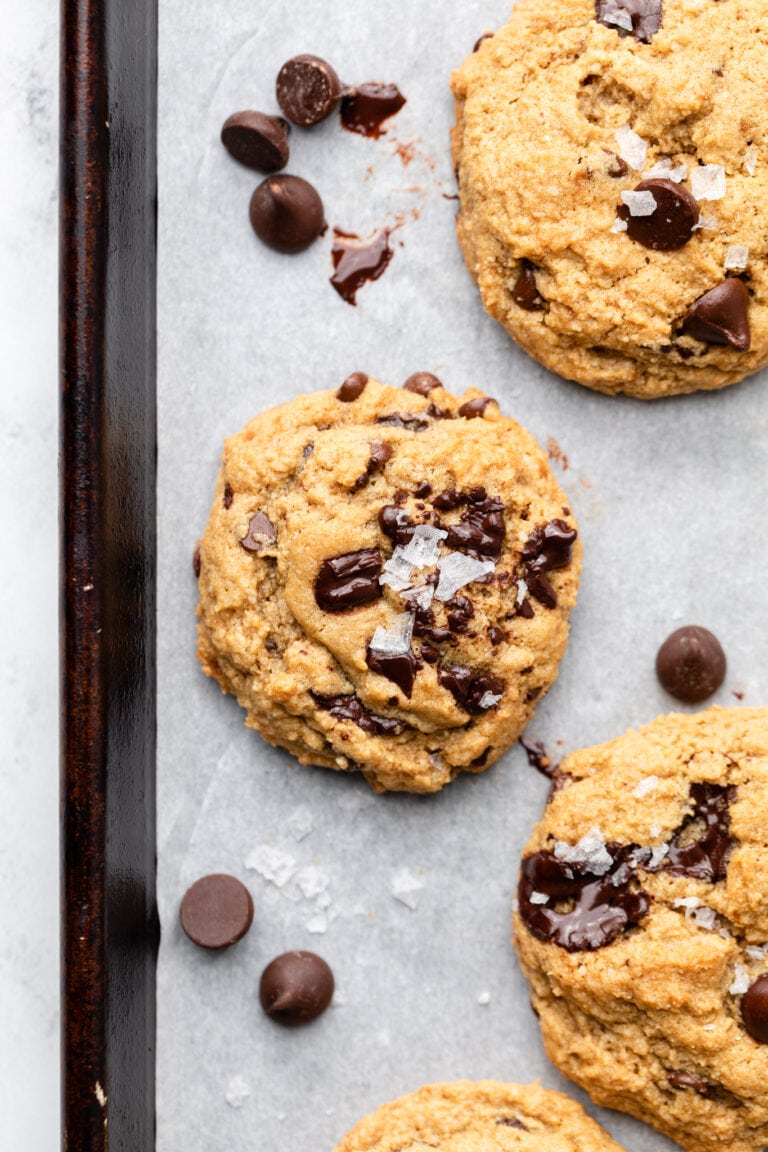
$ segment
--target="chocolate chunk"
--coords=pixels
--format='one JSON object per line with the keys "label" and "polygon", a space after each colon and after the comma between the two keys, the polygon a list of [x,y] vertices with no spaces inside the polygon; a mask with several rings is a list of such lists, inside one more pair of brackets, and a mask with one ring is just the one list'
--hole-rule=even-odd
{"label": "chocolate chunk", "polygon": [[418,482],[414,490],[414,495],[418,498],[423,499],[431,495],[432,487],[430,483],[423,479],[422,481]]}
{"label": "chocolate chunk", "polygon": [[516,304],[523,309],[529,311],[541,310],[545,304],[538,290],[535,277],[534,266],[530,261],[523,259],[518,277],[512,289],[512,297]]}
{"label": "chocolate chunk", "polygon": [[255,232],[264,243],[282,253],[292,254],[305,250],[321,235],[325,228],[324,210],[321,198],[312,185],[302,178],[285,174],[279,174],[268,178],[256,187],[250,202],[250,221]]}
{"label": "chocolate chunk", "polygon": [[[545,575],[534,571],[530,572],[525,571],[525,580],[529,592],[533,598],[547,608],[554,609],[557,605],[557,595],[555,589]],[[520,615],[526,616],[527,612],[523,610],[524,600],[519,606],[518,610]]]}
{"label": "chocolate chunk", "polygon": [[458,415],[467,419],[481,418],[489,404],[496,402],[488,397],[478,397],[463,403],[458,410]]}
{"label": "chocolate chunk", "polygon": [[338,399],[343,402],[352,402],[356,400],[361,396],[367,385],[369,378],[365,373],[359,372],[355,372],[346,378],[335,394]]}
{"label": "chocolate chunk", "polygon": [[383,676],[396,684],[407,698],[411,698],[415,676],[420,666],[412,651],[399,654],[385,654],[372,651],[369,643],[366,652],[366,663],[371,670]]}
{"label": "chocolate chunk", "polygon": [[341,97],[342,87],[338,76],[330,64],[318,57],[310,54],[303,54],[290,59],[281,68],[276,79],[276,96],[278,104],[287,118],[295,124],[304,127],[312,126],[327,118],[334,111]]}
{"label": "chocolate chunk", "polygon": [[738,278],[729,278],[700,297],[689,307],[683,322],[683,331],[694,338],[710,344],[727,345],[739,352],[747,352],[751,344],[751,336],[748,316],[749,294],[742,280]]}
{"label": "chocolate chunk", "polygon": [[223,495],[223,505],[226,510],[230,509],[233,499],[233,492],[230,484],[226,482]]}
{"label": "chocolate chunk", "polygon": [[473,715],[479,715],[492,708],[496,708],[497,703],[483,703],[484,698],[488,695],[498,696],[503,694],[505,684],[496,678],[483,673],[479,674],[468,668],[458,665],[446,665],[438,671],[438,682],[450,691],[459,707]]}
{"label": "chocolate chunk", "polygon": [[[597,875],[582,864],[560,862],[551,851],[541,851],[523,859],[518,889],[520,915],[528,928],[538,939],[553,943],[570,952],[596,950],[609,944],[628,929],[644,918],[650,908],[650,897],[643,891],[630,890],[635,871],[625,862],[632,848],[607,845],[614,862],[604,875]],[[548,897],[547,904],[534,903],[530,900],[534,892]],[[558,911],[557,904],[563,902],[571,906],[567,910]]]}
{"label": "chocolate chunk", "polygon": [[451,510],[459,506],[468,502],[468,496],[454,489],[448,489],[436,495],[432,502],[433,506],[440,510]]}
{"label": "chocolate chunk", "polygon": [[596,0],[596,17],[598,21],[620,33],[627,31],[616,19],[617,14],[628,16],[632,22],[631,34],[639,41],[647,44],[662,25],[662,0]]}
{"label": "chocolate chunk", "polygon": [[328,1007],[333,997],[335,983],[332,970],[322,958],[311,952],[287,952],[273,960],[263,971],[260,982],[259,995],[262,1008],[269,1017],[285,1027],[293,1027],[307,1023],[319,1017]]}
{"label": "chocolate chunk", "polygon": [[253,553],[260,553],[265,546],[272,544],[276,539],[276,530],[266,514],[258,510],[251,518],[246,536],[240,540],[241,546],[247,551]]}
{"label": "chocolate chunk", "polygon": [[193,566],[193,571],[196,578],[199,578],[201,571],[201,553],[200,544],[198,543],[195,547],[192,560]]}
{"label": "chocolate chunk", "polygon": [[395,84],[367,83],[359,86],[342,98],[341,120],[343,127],[350,131],[372,138],[380,138],[383,123],[398,112],[407,101]]}
{"label": "chocolate chunk", "polygon": [[506,532],[503,503],[492,497],[473,501],[462,515],[459,523],[448,527],[447,547],[498,561]]}
{"label": "chocolate chunk", "polygon": [[430,403],[425,411],[425,415],[429,416],[432,419],[454,419],[453,415],[449,410],[441,408],[433,403]]}
{"label": "chocolate chunk", "polygon": [[484,749],[482,753],[470,761],[471,766],[478,767],[484,767],[491,751],[491,746],[489,745]]}
{"label": "chocolate chunk", "polygon": [[558,770],[558,765],[553,762],[544,744],[537,741],[526,741],[522,738],[518,741],[525,751],[529,765],[535,768],[549,779],[553,779]]}
{"label": "chocolate chunk", "polygon": [[334,270],[330,282],[339,295],[349,304],[356,305],[356,293],[366,283],[377,280],[384,272],[392,259],[393,252],[389,244],[390,230],[383,229],[377,233],[367,242],[361,242],[357,236],[334,229],[334,241],[331,253]]}
{"label": "chocolate chunk", "polygon": [[316,578],[314,588],[316,602],[321,609],[328,612],[338,612],[369,603],[379,598],[382,594],[379,578],[383,567],[381,555],[378,548],[369,548],[344,554],[325,560],[321,565]]}
{"label": "chocolate chunk", "polygon": [[439,652],[429,644],[422,644],[420,650],[420,656],[427,664],[435,664],[439,658]]}
{"label": "chocolate chunk", "polygon": [[201,878],[188,889],[181,902],[180,911],[181,925],[188,938],[201,947],[212,950],[219,950],[230,946],[242,938],[250,928],[253,918],[253,901],[247,888],[237,878],[224,874],[212,874]]}
{"label": "chocolate chunk", "polygon": [[[691,784],[690,799],[693,810],[691,816],[687,817],[671,841],[668,852],[661,864],[660,869],[673,875],[686,876],[711,882],[725,879],[727,872],[727,864],[734,841],[730,834],[730,817],[729,804],[735,799],[736,789],[707,783]],[[691,841],[689,834],[690,827],[702,821],[705,829],[698,838]]]}
{"label": "chocolate chunk", "polygon": [[379,716],[369,711],[359,698],[354,694],[330,696],[313,692],[309,692],[318,707],[331,713],[336,719],[352,721],[364,731],[370,734],[381,735],[398,735],[403,729],[403,724],[397,720]]}
{"label": "chocolate chunk", "polygon": [[405,545],[412,538],[415,527],[411,525],[408,517],[404,510],[396,505],[387,505],[382,507],[378,515],[379,525],[383,533],[387,536],[397,545]]}
{"label": "chocolate chunk", "polygon": [[285,167],[289,158],[289,145],[288,140],[289,126],[282,118],[268,115],[255,111],[241,111],[230,116],[225,122],[221,131],[221,141],[232,157],[243,165],[263,173],[274,173]]}
{"label": "chocolate chunk", "polygon": [[677,699],[687,703],[698,703],[710,697],[723,683],[726,671],[726,658],[718,639],[704,627],[690,625],[677,629],[664,642],[657,653],[656,670],[658,678],[664,689]]}
{"label": "chocolate chunk", "polygon": [[447,610],[447,622],[451,632],[461,632],[466,631],[468,622],[474,615],[474,608],[471,601],[466,596],[458,595],[448,600],[445,606]]}
{"label": "chocolate chunk", "polygon": [[660,178],[652,178],[641,181],[635,188],[636,192],[651,192],[656,202],[656,207],[650,215],[631,215],[628,205],[622,204],[617,208],[618,216],[627,223],[627,234],[633,240],[652,250],[669,251],[681,248],[690,240],[699,217],[698,203],[687,189],[671,180]]}
{"label": "chocolate chunk", "polygon": [[565,567],[570,563],[572,546],[577,537],[577,531],[562,520],[556,519],[534,529],[529,536],[523,549],[522,557],[529,571],[542,572]]}
{"label": "chocolate chunk", "polygon": [[403,386],[404,389],[427,397],[432,390],[443,387],[442,383],[434,374],[427,372],[417,372],[408,377]]}
{"label": "chocolate chunk", "polygon": [[381,470],[386,462],[392,457],[392,447],[387,441],[375,441],[370,443],[370,454],[365,473],[358,477],[354,484],[355,489],[359,489],[365,486],[373,474]]}
{"label": "chocolate chunk", "polygon": [[701,1096],[706,1097],[713,1095],[714,1086],[696,1074],[690,1072],[674,1070],[667,1071],[667,1080],[670,1086],[675,1089],[691,1089]]}
{"label": "chocolate chunk", "polygon": [[429,422],[421,417],[413,414],[390,413],[377,417],[375,422],[378,424],[400,427],[415,432],[422,431],[428,427]]}
{"label": "chocolate chunk", "polygon": [[759,1043],[768,1045],[768,972],[755,979],[741,1000],[741,1013],[744,1026],[751,1037]]}

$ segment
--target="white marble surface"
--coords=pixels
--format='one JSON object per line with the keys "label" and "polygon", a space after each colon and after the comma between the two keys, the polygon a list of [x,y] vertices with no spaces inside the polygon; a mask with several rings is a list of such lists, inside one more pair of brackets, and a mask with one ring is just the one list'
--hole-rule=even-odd
{"label": "white marble surface", "polygon": [[5,34],[0,41],[0,166],[0,536],[4,593],[0,601],[0,1021],[0,1146],[10,1151],[48,1152],[58,1146],[58,713],[57,690],[58,629],[57,610],[57,152],[58,8],[56,0],[0,0]]}

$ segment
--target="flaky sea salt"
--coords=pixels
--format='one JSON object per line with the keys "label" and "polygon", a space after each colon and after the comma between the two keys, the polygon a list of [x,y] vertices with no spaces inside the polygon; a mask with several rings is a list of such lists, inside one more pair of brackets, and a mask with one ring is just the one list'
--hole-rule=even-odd
{"label": "flaky sea salt", "polygon": [[309,900],[316,898],[327,889],[329,882],[329,876],[317,865],[305,865],[296,875],[295,881],[303,896]]}
{"label": "flaky sea salt", "polygon": [[693,911],[692,919],[699,928],[709,931],[713,930],[715,926],[717,918],[717,914],[714,909],[707,907],[700,907]]}
{"label": "flaky sea salt", "polygon": [[401,592],[410,588],[412,581],[413,565],[403,559],[403,549],[399,546],[394,549],[392,556],[385,562],[382,574],[379,578],[379,583],[390,587],[396,592]]}
{"label": "flaky sea salt", "polygon": [[405,611],[392,617],[389,628],[377,627],[370,642],[370,650],[378,655],[393,656],[408,653],[410,650],[414,624],[414,614]]}
{"label": "flaky sea salt", "polygon": [[234,1108],[241,1108],[252,1094],[250,1087],[241,1075],[235,1075],[230,1080],[227,1085],[225,1092],[225,1098],[227,1103]]}
{"label": "flaky sea salt", "polygon": [[621,195],[622,201],[629,210],[630,215],[634,217],[643,217],[652,215],[655,211],[657,206],[656,200],[652,192],[648,191],[622,191]]}
{"label": "flaky sea salt", "polygon": [[307,837],[312,831],[314,826],[312,814],[309,809],[301,807],[294,810],[289,816],[286,821],[286,825],[293,838],[297,841],[301,841]]}
{"label": "flaky sea salt", "polygon": [[531,904],[538,905],[542,905],[547,904],[549,897],[545,894],[534,890],[530,895],[529,900]]}
{"label": "flaky sea salt", "polygon": [[404,592],[404,596],[410,604],[422,609],[426,609],[430,607],[434,594],[434,584],[428,583]]}
{"label": "flaky sea salt", "polygon": [[691,173],[691,190],[695,199],[699,201],[704,200],[715,201],[723,198],[726,193],[726,186],[725,171],[722,165],[709,164],[692,168]]}
{"label": "flaky sea salt", "polygon": [[430,525],[422,524],[415,527],[413,534],[408,543],[399,547],[399,553],[403,560],[415,568],[430,567],[436,564],[440,555],[439,547],[441,541],[447,537],[447,531],[435,528]]}
{"label": "flaky sea salt", "polygon": [[628,223],[619,217],[616,217],[610,230],[613,233],[621,233],[628,230]]}
{"label": "flaky sea salt", "polygon": [[656,846],[652,849],[648,865],[650,870],[656,870],[669,852],[669,848],[667,844],[662,844]]}
{"label": "flaky sea salt", "polygon": [[272,883],[278,888],[283,888],[295,873],[296,869],[296,861],[289,853],[280,848],[262,845],[249,854],[245,859],[244,864],[247,869],[255,871],[266,880]]}
{"label": "flaky sea salt", "polygon": [[525,580],[521,579],[517,581],[517,586],[516,605],[519,606],[523,603],[528,593],[528,586]]}
{"label": "flaky sea salt", "polygon": [[485,1006],[489,1005],[491,1001],[491,996],[488,991],[484,991],[478,994],[477,1001],[478,1005]]}
{"label": "flaky sea salt", "polygon": [[452,598],[459,589],[483,576],[495,571],[496,564],[492,561],[482,561],[458,552],[450,552],[441,560],[438,568],[439,578],[435,594],[436,599],[444,601]]}
{"label": "flaky sea salt", "polygon": [[653,774],[640,780],[633,792],[633,796],[640,799],[647,795],[656,788],[659,782],[659,778]]}
{"label": "flaky sea salt", "polygon": [[734,972],[734,978],[729,988],[730,995],[742,995],[748,991],[750,984],[750,978],[745,968],[740,964],[736,962]]}
{"label": "flaky sea salt", "polygon": [[656,162],[654,166],[644,172],[642,177],[645,179],[655,178],[668,179],[676,183],[680,183],[686,179],[688,172],[687,166],[683,164],[677,167],[672,167],[672,161],[668,158],[664,158]]}
{"label": "flaky sea salt", "polygon": [[701,901],[698,897],[692,896],[691,897],[675,898],[673,901],[673,907],[677,908],[682,907],[687,910],[691,910],[697,908],[701,905]]}
{"label": "flaky sea salt", "polygon": [[315,914],[306,922],[305,927],[310,934],[315,934],[320,935],[326,933],[328,928],[328,918],[325,912],[321,911]]}
{"label": "flaky sea salt", "polygon": [[647,143],[626,124],[615,131],[615,138],[619,146],[619,156],[632,168],[639,171],[645,166],[647,155]]}
{"label": "flaky sea salt", "polygon": [[391,890],[392,896],[412,910],[418,908],[419,894],[424,887],[423,881],[406,866],[393,873],[391,880]]}
{"label": "flaky sea salt", "polygon": [[751,959],[760,961],[768,958],[768,943],[761,946],[751,945],[747,945],[745,949],[746,955]]}
{"label": "flaky sea salt", "polygon": [[601,23],[612,25],[623,29],[630,32],[633,30],[632,18],[630,13],[624,9],[618,8],[608,8],[605,6],[601,6],[600,19]]}
{"label": "flaky sea salt", "polygon": [[702,214],[696,224],[693,226],[692,231],[703,230],[715,230],[718,226],[718,218],[714,215],[706,215]]}
{"label": "flaky sea salt", "polygon": [[555,841],[554,856],[563,863],[584,865],[595,875],[601,876],[610,870],[614,862],[613,858],[607,849],[603,835],[598,828],[594,827],[579,840],[575,846],[571,846],[561,841]]}
{"label": "flaky sea salt", "polygon": [[743,245],[729,245],[726,250],[724,262],[724,270],[743,270],[748,266],[750,251],[748,247]]}
{"label": "flaky sea salt", "polygon": [[744,159],[744,166],[750,177],[755,175],[758,157],[757,149],[751,148],[746,151]]}
{"label": "flaky sea salt", "polygon": [[500,702],[502,695],[486,691],[478,702],[478,707],[484,710],[488,710],[496,706]]}

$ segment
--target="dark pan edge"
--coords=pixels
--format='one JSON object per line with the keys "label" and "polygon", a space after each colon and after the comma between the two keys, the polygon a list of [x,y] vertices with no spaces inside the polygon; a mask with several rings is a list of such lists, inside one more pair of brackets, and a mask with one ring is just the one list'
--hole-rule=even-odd
{"label": "dark pan edge", "polygon": [[62,0],[61,64],[60,373],[62,1006],[63,1148],[73,1151],[150,1152],[154,1145],[155,964],[159,932],[155,901],[155,330],[157,19],[156,0]]}

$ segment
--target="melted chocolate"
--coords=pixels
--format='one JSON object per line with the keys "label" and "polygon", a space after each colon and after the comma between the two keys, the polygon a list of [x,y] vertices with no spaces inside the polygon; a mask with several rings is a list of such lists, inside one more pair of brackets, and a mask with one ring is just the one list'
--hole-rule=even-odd
{"label": "melted chocolate", "polygon": [[468,502],[468,496],[454,489],[447,489],[435,496],[432,502],[433,506],[440,510],[451,510]]}
{"label": "melted chocolate", "polygon": [[492,398],[483,396],[467,401],[460,406],[458,410],[458,415],[467,419],[480,418],[483,416],[488,405],[495,402]]}
{"label": "melted chocolate", "polygon": [[691,1089],[701,1096],[706,1097],[712,1096],[714,1092],[714,1086],[696,1074],[684,1071],[672,1070],[667,1071],[667,1080],[670,1086],[675,1089]]}
{"label": "melted chocolate", "polygon": [[325,560],[320,567],[314,584],[315,598],[320,609],[329,612],[338,612],[372,602],[383,594],[379,581],[383,566],[379,548],[367,548]]}
{"label": "melted chocolate", "polygon": [[[505,535],[504,506],[499,500],[485,497],[485,489],[475,489],[469,495],[470,505],[462,515],[460,522],[449,527],[446,545],[450,548],[498,561]],[[481,498],[476,497],[482,492]]]}
{"label": "melted chocolate", "polygon": [[416,674],[421,666],[412,651],[396,655],[377,653],[373,652],[369,644],[366,653],[366,663],[371,670],[385,677],[397,685],[406,697],[410,699]]}
{"label": "melted chocolate", "polygon": [[382,532],[393,541],[394,545],[406,545],[414,534],[414,526],[410,524],[410,521],[402,508],[395,505],[384,505],[378,515],[378,521]]}
{"label": "melted chocolate", "polygon": [[404,725],[397,720],[379,716],[369,711],[355,694],[330,696],[312,692],[310,694],[319,708],[330,712],[336,719],[352,721],[369,734],[384,735],[395,735],[402,732]]}
{"label": "melted chocolate", "polygon": [[596,19],[622,35],[628,32],[609,18],[617,13],[623,13],[630,17],[632,25],[631,34],[640,42],[649,43],[653,35],[660,29],[662,21],[662,0],[596,0]]}
{"label": "melted chocolate", "polygon": [[384,272],[392,259],[393,252],[389,245],[390,230],[383,229],[377,233],[367,242],[361,242],[357,236],[334,229],[334,241],[331,252],[334,270],[330,282],[339,295],[349,304],[356,305],[356,293],[366,283],[377,280]]}
{"label": "melted chocolate", "polygon": [[529,765],[535,768],[549,779],[554,779],[558,770],[558,765],[554,763],[543,742],[533,741],[528,742],[521,738],[519,742],[525,751]]}
{"label": "melted chocolate", "polygon": [[417,415],[413,414],[389,413],[376,418],[376,423],[391,426],[399,427],[416,432],[421,431],[428,427],[429,421]]}
{"label": "melted chocolate", "polygon": [[[690,797],[693,809],[692,814],[683,823],[670,844],[668,853],[661,864],[661,869],[675,875],[682,875],[713,882],[725,879],[727,871],[727,864],[734,841],[730,834],[730,819],[729,804],[735,800],[736,789],[707,783],[691,784]],[[699,820],[704,821],[705,828],[701,836],[696,840],[688,842],[685,833],[692,823]]]}
{"label": "melted chocolate", "polygon": [[342,98],[341,121],[345,129],[370,138],[379,138],[382,133],[384,122],[397,113],[407,102],[395,84],[383,84],[374,82],[361,85]]}
{"label": "melted chocolate", "polygon": [[479,715],[492,708],[496,708],[496,704],[484,706],[481,702],[486,693],[497,695],[503,694],[504,688],[503,682],[487,674],[479,673],[460,665],[447,665],[438,671],[438,679],[441,685],[450,691],[459,707],[473,715]]}
{"label": "melted chocolate", "polygon": [[260,553],[265,546],[273,543],[276,539],[276,530],[267,516],[261,511],[257,511],[251,518],[246,536],[240,540],[241,546],[247,551],[253,553]]}
{"label": "melted chocolate", "polygon": [[[571,547],[577,536],[577,530],[569,527],[564,521],[555,519],[535,529],[531,534],[523,549],[522,558],[525,563],[523,577],[530,593],[534,598],[547,608],[554,608],[557,604],[557,597],[554,587],[543,573],[566,566],[571,561]],[[518,614],[525,616],[533,616],[533,611],[525,599],[518,607]]]}

